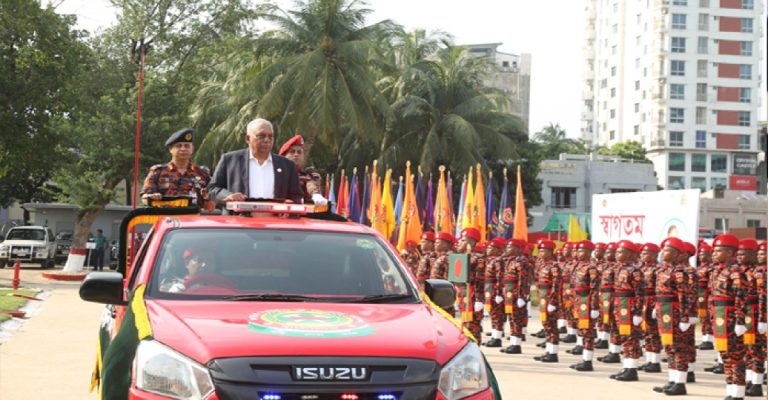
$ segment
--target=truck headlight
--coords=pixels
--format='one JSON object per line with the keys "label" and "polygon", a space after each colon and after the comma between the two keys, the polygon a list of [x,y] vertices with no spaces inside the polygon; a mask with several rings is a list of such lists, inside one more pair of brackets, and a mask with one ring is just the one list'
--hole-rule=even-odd
{"label": "truck headlight", "polygon": [[0,245],[0,251],[4,252],[8,251],[9,247],[8,245]]}
{"label": "truck headlight", "polygon": [[470,396],[485,390],[489,387],[488,377],[483,356],[478,346],[471,341],[467,346],[445,365],[441,371],[438,385],[438,389],[446,399],[451,400],[458,399]]}
{"label": "truck headlight", "polygon": [[175,399],[204,399],[213,393],[214,389],[212,380],[207,369],[195,361],[158,342],[150,340],[140,341],[136,354],[134,366],[136,388]]}

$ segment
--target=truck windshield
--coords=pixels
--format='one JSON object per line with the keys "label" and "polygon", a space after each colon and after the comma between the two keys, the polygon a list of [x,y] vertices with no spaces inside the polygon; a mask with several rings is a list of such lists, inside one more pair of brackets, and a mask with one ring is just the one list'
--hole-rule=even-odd
{"label": "truck windshield", "polygon": [[166,235],[153,268],[152,286],[149,290],[149,296],[180,298],[216,297],[240,300],[293,301],[348,301],[379,302],[386,301],[401,302],[416,301],[416,291],[398,261],[376,237],[361,234],[255,229],[228,229],[190,229],[171,231]]}
{"label": "truck windshield", "polygon": [[45,240],[46,234],[44,230],[38,229],[15,229],[11,230],[5,240],[31,240],[40,241]]}

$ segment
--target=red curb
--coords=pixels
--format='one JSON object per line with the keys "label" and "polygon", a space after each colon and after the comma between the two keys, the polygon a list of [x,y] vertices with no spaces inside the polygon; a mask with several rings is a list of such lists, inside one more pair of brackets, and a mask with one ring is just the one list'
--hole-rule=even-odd
{"label": "red curb", "polygon": [[63,281],[80,281],[84,280],[87,274],[83,273],[78,274],[66,273],[61,273],[52,272],[48,273],[42,273],[42,277],[47,279]]}
{"label": "red curb", "polygon": [[15,310],[0,310],[0,313],[8,314],[12,316],[12,317],[21,318],[25,318],[27,314],[23,311]]}

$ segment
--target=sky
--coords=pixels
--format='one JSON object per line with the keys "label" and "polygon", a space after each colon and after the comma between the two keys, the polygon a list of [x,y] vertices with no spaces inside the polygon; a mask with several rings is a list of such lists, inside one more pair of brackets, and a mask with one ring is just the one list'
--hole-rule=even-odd
{"label": "sky", "polygon": [[[532,58],[529,132],[534,133],[551,123],[559,124],[565,130],[568,137],[579,138],[581,129],[582,55],[584,28],[583,0],[553,0],[547,1],[509,0],[367,0],[368,8],[373,10],[370,19],[371,23],[389,19],[402,25],[408,30],[417,29],[441,31],[452,35],[457,44],[492,43],[503,43],[497,50],[513,54],[530,53]],[[111,25],[117,18],[107,0],[56,0],[58,13],[78,15],[78,28],[92,31]],[[766,100],[763,88],[763,103],[758,119],[765,120]],[[288,0],[276,0],[277,4],[289,8],[292,2]]]}

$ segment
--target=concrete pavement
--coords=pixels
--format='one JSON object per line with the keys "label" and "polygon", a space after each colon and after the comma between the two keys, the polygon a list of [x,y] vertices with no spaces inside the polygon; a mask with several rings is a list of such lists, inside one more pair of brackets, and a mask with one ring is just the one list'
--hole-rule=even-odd
{"label": "concrete pavement", "polygon": [[[31,317],[15,330],[7,340],[0,344],[0,400],[50,399],[63,400],[96,399],[96,394],[87,392],[95,359],[96,334],[103,306],[82,301],[77,294],[79,282],[56,282],[41,278],[39,268],[23,268],[21,276],[22,286],[42,288],[45,292],[45,300],[31,311]],[[498,378],[505,399],[579,399],[600,400],[666,398],[651,391],[654,386],[665,384],[667,378],[666,365],[660,374],[641,373],[639,382],[624,383],[611,380],[607,376],[621,370],[621,364],[605,364],[595,361],[596,372],[579,373],[567,368],[581,358],[563,352],[573,346],[561,343],[560,364],[543,364],[535,361],[531,358],[544,352],[534,345],[541,340],[529,336],[523,347],[523,355],[509,355],[500,353],[497,348],[483,348]],[[688,399],[720,399],[724,397],[724,376],[703,372],[703,368],[713,363],[714,351],[700,352],[697,367],[697,383],[688,385]],[[12,274],[11,269],[0,269],[0,286],[10,286]],[[535,318],[531,321],[530,332],[536,332],[540,326]],[[606,350],[598,350],[596,356],[605,354]]]}

